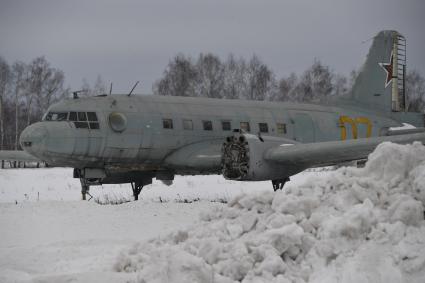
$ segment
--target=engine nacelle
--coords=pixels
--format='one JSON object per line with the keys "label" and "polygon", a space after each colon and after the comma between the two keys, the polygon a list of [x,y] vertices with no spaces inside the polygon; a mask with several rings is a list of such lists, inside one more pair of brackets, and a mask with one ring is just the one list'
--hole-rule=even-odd
{"label": "engine nacelle", "polygon": [[232,136],[227,138],[222,148],[222,159],[221,163],[223,176],[227,179],[245,181],[282,180],[305,169],[297,166],[291,166],[279,164],[271,161],[267,161],[264,157],[265,152],[270,149],[279,146],[291,146],[295,141],[283,138],[279,138],[267,136],[259,136],[243,133],[236,133]]}

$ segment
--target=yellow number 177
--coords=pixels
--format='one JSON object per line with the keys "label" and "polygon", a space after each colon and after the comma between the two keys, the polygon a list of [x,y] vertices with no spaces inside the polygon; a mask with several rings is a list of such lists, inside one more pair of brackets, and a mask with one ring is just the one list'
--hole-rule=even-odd
{"label": "yellow number 177", "polygon": [[347,138],[347,129],[346,125],[348,124],[351,126],[352,136],[353,140],[358,138],[358,126],[359,124],[363,124],[367,126],[366,134],[366,138],[370,137],[372,133],[372,124],[370,120],[368,118],[364,117],[358,117],[354,119],[351,118],[347,116],[340,116],[339,121],[339,125],[341,128],[341,140],[346,140]]}

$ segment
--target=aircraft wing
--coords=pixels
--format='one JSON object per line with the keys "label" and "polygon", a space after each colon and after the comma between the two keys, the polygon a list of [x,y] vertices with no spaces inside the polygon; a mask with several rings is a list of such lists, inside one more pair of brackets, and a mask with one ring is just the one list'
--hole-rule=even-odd
{"label": "aircraft wing", "polygon": [[27,162],[41,162],[41,160],[31,155],[25,151],[11,150],[7,150],[3,151],[0,151],[0,160],[10,161]]}
{"label": "aircraft wing", "polygon": [[187,173],[194,172],[202,172],[205,174],[220,173],[221,167],[221,148],[224,140],[220,138],[218,139],[213,139],[187,145],[178,149],[165,158],[164,162],[165,166],[182,171],[186,171]]}
{"label": "aircraft wing", "polygon": [[349,161],[364,159],[382,142],[392,142],[400,144],[407,144],[416,141],[425,143],[425,133],[417,133],[348,140],[311,143],[304,144],[293,141],[275,138],[257,136],[250,134],[236,134],[227,140],[223,145],[222,172],[225,178],[235,180],[250,181],[283,180],[286,178],[311,167],[318,167],[338,164]]}
{"label": "aircraft wing", "polygon": [[264,152],[264,159],[273,162],[288,165],[305,165],[308,167],[314,167],[332,165],[348,161],[364,159],[382,142],[392,142],[400,144],[406,144],[418,141],[425,143],[425,132],[405,135],[387,136],[340,141],[321,142],[315,143],[289,145],[273,147]]}

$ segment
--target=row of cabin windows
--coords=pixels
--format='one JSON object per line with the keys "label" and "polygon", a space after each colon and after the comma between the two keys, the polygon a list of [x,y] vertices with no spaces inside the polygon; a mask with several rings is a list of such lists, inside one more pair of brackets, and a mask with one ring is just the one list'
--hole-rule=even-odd
{"label": "row of cabin windows", "polygon": [[95,112],[49,112],[45,117],[44,121],[69,121],[73,122],[76,128],[93,129],[99,129],[99,124],[97,116]]}
{"label": "row of cabin windows", "polygon": [[[208,120],[203,120],[202,122],[203,130],[208,131],[213,131],[213,126],[212,121]],[[183,119],[183,130],[193,130],[193,121],[189,119]],[[286,123],[276,123],[276,129],[278,134],[286,134]],[[173,129],[173,119],[163,119],[163,129]],[[221,123],[223,131],[231,131],[231,121],[222,121]],[[268,123],[259,123],[259,129],[261,133],[269,133]],[[250,126],[249,122],[240,122],[240,129],[250,133]]]}

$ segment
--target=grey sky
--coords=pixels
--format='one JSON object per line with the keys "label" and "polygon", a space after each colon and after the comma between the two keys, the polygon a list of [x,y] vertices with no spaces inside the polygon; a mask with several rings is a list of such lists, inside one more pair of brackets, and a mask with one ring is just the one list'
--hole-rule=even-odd
{"label": "grey sky", "polygon": [[217,0],[213,1],[191,0],[157,0],[153,1],[105,0],[78,0],[70,1],[48,0],[0,0],[0,54],[10,63],[16,60],[28,61],[43,54],[53,66],[62,69],[65,73],[68,85],[77,90],[82,84],[82,79],[86,78],[92,83],[99,73],[107,83],[114,81],[114,92],[128,92],[135,81],[140,80],[141,84],[136,89],[136,93],[151,93],[152,83],[161,76],[169,60],[178,53],[195,56],[202,52],[212,52],[224,58],[231,52],[238,56],[249,57],[255,53],[272,68],[278,77],[294,72],[300,73],[312,64],[314,58],[318,58],[337,72],[346,73],[362,64],[371,42],[361,43],[383,29],[396,29],[406,36],[408,47],[408,69],[417,69],[425,76],[425,1],[421,0],[264,0]]}

